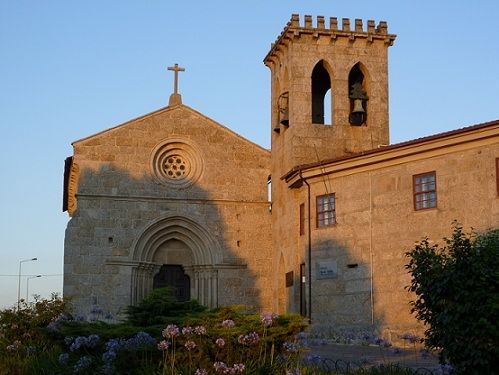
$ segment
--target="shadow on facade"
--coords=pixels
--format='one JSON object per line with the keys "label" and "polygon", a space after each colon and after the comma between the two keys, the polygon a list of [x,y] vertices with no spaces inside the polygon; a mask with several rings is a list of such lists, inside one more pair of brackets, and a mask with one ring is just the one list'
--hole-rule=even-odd
{"label": "shadow on facade", "polygon": [[76,208],[66,230],[64,260],[64,295],[71,298],[77,314],[88,314],[93,305],[98,305],[106,311],[119,316],[127,305],[135,303],[146,296],[156,286],[172,285],[180,295],[197,300],[208,307],[237,304],[244,305],[250,310],[270,309],[271,303],[270,277],[271,267],[268,261],[271,253],[270,216],[267,202],[242,196],[223,196],[223,188],[208,191],[196,184],[179,189],[150,177],[138,177],[110,163],[100,164],[99,170],[82,167],[77,183]]}
{"label": "shadow on facade", "polygon": [[[377,291],[375,281],[374,255],[372,249],[348,247],[332,239],[312,241],[311,268],[312,281],[311,292],[311,312],[314,330],[328,337],[346,336],[348,338],[360,338],[367,333],[373,333],[379,335],[385,335],[386,322],[384,312],[376,301]],[[308,262],[306,262],[307,271],[308,273]],[[328,230],[334,231],[334,228]]]}

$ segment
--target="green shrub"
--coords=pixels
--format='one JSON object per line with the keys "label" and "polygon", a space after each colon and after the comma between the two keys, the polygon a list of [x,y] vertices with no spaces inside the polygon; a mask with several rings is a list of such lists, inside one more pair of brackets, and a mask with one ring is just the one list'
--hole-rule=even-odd
{"label": "green shrub", "polygon": [[451,238],[445,240],[445,246],[432,245],[427,238],[418,244],[406,255],[411,259],[406,267],[411,274],[412,280],[408,289],[418,297],[412,303],[412,311],[416,313],[417,318],[425,323],[427,328],[425,342],[428,347],[441,350],[440,358],[441,362],[449,362],[454,366],[456,374],[491,374],[496,372],[499,367],[499,327],[498,323],[499,313],[499,230],[492,230],[480,235],[465,234],[460,226],[456,224]]}
{"label": "green shrub", "polygon": [[126,311],[127,317],[127,321],[132,324],[138,326],[145,326],[157,324],[163,324],[167,322],[176,321],[180,318],[190,314],[198,313],[207,310],[195,300],[187,301],[177,301],[173,295],[171,288],[158,288],[153,290],[150,294],[136,305],[129,306]]}

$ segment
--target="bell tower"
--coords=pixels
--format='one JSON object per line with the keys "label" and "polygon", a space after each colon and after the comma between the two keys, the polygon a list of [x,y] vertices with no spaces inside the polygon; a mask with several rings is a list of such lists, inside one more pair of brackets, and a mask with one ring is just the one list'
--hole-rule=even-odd
{"label": "bell tower", "polygon": [[387,63],[388,47],[392,45],[397,35],[387,33],[387,23],[382,21],[376,26],[374,21],[369,20],[365,29],[362,20],[356,19],[352,26],[349,19],[343,19],[339,28],[337,18],[330,18],[327,27],[324,17],[318,16],[314,26],[312,17],[307,15],[301,21],[299,15],[293,14],[291,18],[265,58],[264,63],[271,71],[271,122],[273,169],[274,179],[280,177],[295,166],[344,156],[389,144],[388,111],[388,80]]}
{"label": "bell tower", "polygon": [[[358,20],[351,26],[349,19],[342,19],[340,28],[336,18],[330,18],[327,25],[324,17],[318,16],[314,25],[311,15],[301,18],[294,13],[263,61],[271,71],[271,154],[272,194],[273,268],[280,273],[274,277],[275,311],[288,311],[306,313],[307,298],[306,285],[310,288],[310,283],[302,272],[307,262],[306,251],[307,245],[304,227],[306,216],[311,223],[311,201],[304,198],[299,189],[290,189],[281,178],[293,168],[300,165],[338,158],[389,144],[388,111],[388,80],[387,63],[388,47],[392,45],[396,36],[387,32],[387,23],[382,21],[376,26],[374,21],[369,20],[365,30],[362,20]],[[300,276],[299,281],[284,289],[282,277],[295,274]],[[297,222],[301,226],[298,233]]]}

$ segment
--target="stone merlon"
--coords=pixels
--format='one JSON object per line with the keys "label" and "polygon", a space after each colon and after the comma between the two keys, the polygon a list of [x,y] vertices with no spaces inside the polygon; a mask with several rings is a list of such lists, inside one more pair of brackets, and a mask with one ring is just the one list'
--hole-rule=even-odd
{"label": "stone merlon", "polygon": [[284,29],[271,46],[270,50],[264,59],[265,64],[273,57],[282,45],[286,45],[288,41],[294,38],[298,38],[302,35],[310,34],[317,38],[320,36],[329,36],[332,42],[341,37],[346,37],[353,41],[358,38],[367,39],[370,43],[374,40],[381,40],[391,46],[396,38],[396,34],[388,34],[388,27],[386,21],[380,21],[376,28],[374,20],[367,20],[367,28],[365,31],[362,19],[356,19],[352,30],[349,18],[342,18],[341,23],[341,29],[338,28],[338,19],[330,16],[328,28],[324,16],[317,16],[315,28],[313,24],[313,17],[310,15],[304,15],[302,26],[300,23],[300,16],[297,14],[293,14],[290,21],[286,25]]}

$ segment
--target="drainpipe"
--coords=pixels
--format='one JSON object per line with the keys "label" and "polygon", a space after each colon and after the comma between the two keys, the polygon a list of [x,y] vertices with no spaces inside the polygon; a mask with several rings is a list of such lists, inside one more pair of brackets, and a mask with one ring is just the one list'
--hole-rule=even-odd
{"label": "drainpipe", "polygon": [[371,322],[374,327],[374,306],[373,285],[373,273],[374,269],[373,262],[373,251],[372,247],[373,239],[373,226],[372,217],[373,213],[372,190],[372,175],[369,171],[369,210],[370,216],[369,214],[370,226],[369,242],[370,264],[370,292],[371,314]]}
{"label": "drainpipe", "polygon": [[307,185],[308,207],[308,296],[309,294],[308,303],[308,315],[309,323],[312,324],[312,302],[311,304],[312,298],[312,268],[311,264],[312,260],[312,256],[311,233],[311,198],[310,200],[311,195],[310,191],[311,191],[309,183],[303,178],[301,170],[300,172],[300,179]]}

